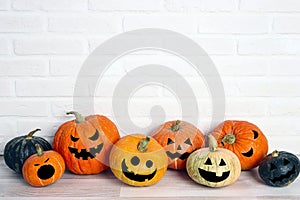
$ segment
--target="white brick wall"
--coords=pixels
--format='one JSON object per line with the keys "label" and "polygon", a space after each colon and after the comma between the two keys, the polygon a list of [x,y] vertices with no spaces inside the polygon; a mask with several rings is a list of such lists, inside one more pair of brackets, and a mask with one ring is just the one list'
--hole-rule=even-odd
{"label": "white brick wall", "polygon": [[0,55],[6,55],[10,53],[9,50],[10,46],[9,48],[9,42],[8,40],[4,38],[0,38],[0,45],[1,43],[0,48]]}
{"label": "white brick wall", "polygon": [[[270,152],[274,148],[288,150],[300,153],[297,142],[300,138],[300,0],[146,0],[0,0],[0,143],[0,154],[2,154],[5,143],[13,137],[27,132],[38,127],[44,130],[38,134],[51,140],[58,126],[73,117],[66,117],[65,112],[73,109],[73,95],[76,78],[87,56],[104,41],[122,32],[142,28],[163,28],[179,32],[195,41],[207,52],[214,63],[222,79],[225,91],[226,119],[244,119],[257,124],[266,134],[270,142]],[[209,90],[203,78],[186,62],[179,57],[164,52],[145,50],[124,56],[113,62],[99,82],[94,94],[90,87],[88,93],[95,96],[95,112],[106,115],[115,121],[115,114],[111,106],[114,89],[122,77],[132,70],[147,64],[159,64],[170,67],[186,79],[195,93],[200,113],[199,128],[208,133],[213,109]],[[175,119],[181,116],[180,101],[190,102],[191,94],[185,94],[183,99],[177,99],[173,93],[157,85],[149,85],[136,90],[129,102],[128,111],[135,124],[145,127],[151,123],[150,108],[158,104],[164,107],[168,119]],[[176,77],[164,77],[164,83],[176,80]],[[181,93],[179,85],[174,89],[175,93]]]}

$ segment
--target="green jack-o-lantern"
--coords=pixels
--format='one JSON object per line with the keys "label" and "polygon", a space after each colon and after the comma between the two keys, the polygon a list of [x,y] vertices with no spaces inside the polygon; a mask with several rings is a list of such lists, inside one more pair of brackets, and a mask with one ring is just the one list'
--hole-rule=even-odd
{"label": "green jack-o-lantern", "polygon": [[211,187],[219,187],[226,186],[233,183],[237,180],[240,175],[241,171],[241,166],[239,160],[236,155],[232,152],[226,149],[221,148],[217,149],[217,143],[215,139],[212,135],[209,135],[209,148],[204,148],[194,151],[188,158],[186,168],[189,176],[197,183]]}
{"label": "green jack-o-lantern", "polygon": [[273,151],[272,153],[268,155],[260,162],[259,169],[259,174],[262,179],[266,184],[271,186],[278,187],[286,186],[290,184],[298,177],[300,169],[300,162],[298,158],[298,157],[291,153],[283,151]]}

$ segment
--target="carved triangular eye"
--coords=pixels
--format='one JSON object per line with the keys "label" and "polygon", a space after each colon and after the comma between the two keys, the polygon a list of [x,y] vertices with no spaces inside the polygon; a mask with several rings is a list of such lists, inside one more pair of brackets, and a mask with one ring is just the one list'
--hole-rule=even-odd
{"label": "carved triangular eye", "polygon": [[276,169],[276,166],[272,163],[270,164],[269,165],[270,170],[272,170]]}
{"label": "carved triangular eye", "polygon": [[287,165],[291,162],[289,160],[285,159],[283,161],[284,165]]}
{"label": "carved triangular eye", "polygon": [[171,139],[169,137],[168,140],[167,145],[172,144],[175,142]]}
{"label": "carved triangular eye", "polygon": [[183,143],[193,146],[192,145],[192,144],[189,138]]}
{"label": "carved triangular eye", "polygon": [[208,158],[205,163],[205,165],[212,165],[211,159],[209,158]]}
{"label": "carved triangular eye", "polygon": [[96,130],[96,131],[94,135],[88,138],[91,139],[89,140],[96,141],[99,137],[99,133],[97,129]]}
{"label": "carved triangular eye", "polygon": [[222,158],[221,161],[219,165],[220,166],[226,166],[226,164],[224,160]]}

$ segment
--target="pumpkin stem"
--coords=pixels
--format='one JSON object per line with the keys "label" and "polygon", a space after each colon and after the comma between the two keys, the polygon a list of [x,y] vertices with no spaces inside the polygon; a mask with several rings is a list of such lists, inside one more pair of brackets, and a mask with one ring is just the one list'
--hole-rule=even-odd
{"label": "pumpkin stem", "polygon": [[73,114],[74,115],[76,119],[76,123],[80,123],[85,121],[84,117],[79,113],[75,111],[71,111],[66,113],[68,115]]}
{"label": "pumpkin stem", "polygon": [[180,120],[176,120],[176,121],[170,128],[170,129],[172,132],[176,132],[180,129],[180,125],[178,124],[180,124]]}
{"label": "pumpkin stem", "polygon": [[208,137],[209,145],[209,149],[212,153],[213,152],[217,151],[218,144],[217,141],[213,135],[209,134]]}
{"label": "pumpkin stem", "polygon": [[148,143],[150,140],[151,139],[147,136],[145,139],[140,141],[137,148],[140,152],[146,152],[148,149]]}
{"label": "pumpkin stem", "polygon": [[42,156],[43,155],[43,151],[40,145],[39,144],[35,144],[36,150],[37,150],[37,154],[38,156]]}
{"label": "pumpkin stem", "polygon": [[271,153],[272,157],[278,157],[279,156],[279,152],[276,150]]}
{"label": "pumpkin stem", "polygon": [[234,144],[236,140],[236,138],[234,134],[230,133],[228,134],[226,134],[222,140],[223,143],[232,144]]}
{"label": "pumpkin stem", "polygon": [[38,131],[40,131],[42,130],[38,128],[28,133],[28,136],[27,134],[26,139],[32,139],[34,133]]}

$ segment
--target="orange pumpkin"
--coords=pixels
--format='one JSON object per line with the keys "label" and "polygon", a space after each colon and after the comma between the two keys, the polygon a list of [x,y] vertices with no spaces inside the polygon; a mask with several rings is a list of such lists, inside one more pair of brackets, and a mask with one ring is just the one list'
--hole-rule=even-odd
{"label": "orange pumpkin", "polygon": [[205,144],[204,134],[198,129],[193,125],[189,123],[184,121],[177,120],[175,121],[170,121],[165,123],[159,127],[154,131],[152,135],[164,148],[168,156],[168,164],[169,162],[168,168],[176,169],[178,170],[185,169],[186,165],[186,161],[188,157],[193,151],[198,149],[204,146]]}
{"label": "orange pumpkin", "polygon": [[168,161],[166,153],[163,148],[156,140],[151,137],[140,134],[132,134],[121,138],[113,147],[110,154],[110,167],[113,173],[118,179],[127,184],[134,186],[148,186],[157,183],[164,175],[167,169]]}
{"label": "orange pumpkin", "polygon": [[212,135],[216,138],[218,142],[218,146],[228,149],[232,151],[236,154],[240,161],[242,170],[247,170],[251,169],[255,167],[259,164],[260,160],[266,156],[268,151],[268,143],[267,139],[260,129],[255,125],[246,121],[228,120],[221,124],[213,131]]}
{"label": "orange pumpkin", "polygon": [[109,164],[108,158],[110,150],[113,144],[120,138],[118,130],[114,123],[105,116],[95,115],[91,115],[87,117],[83,117],[77,112],[70,112],[66,114],[74,114],[77,120],[68,121],[61,125],[55,135],[53,143],[53,149],[60,153],[65,160],[67,168],[72,172],[76,174],[97,174],[108,168]]}
{"label": "orange pumpkin", "polygon": [[46,186],[55,182],[61,178],[64,173],[65,169],[65,165],[64,160],[60,154],[52,150],[44,151],[44,152],[39,144],[34,145],[36,146],[37,153],[30,156],[25,162],[22,168],[22,173],[25,181],[29,183],[30,185],[39,187],[44,186]]}

